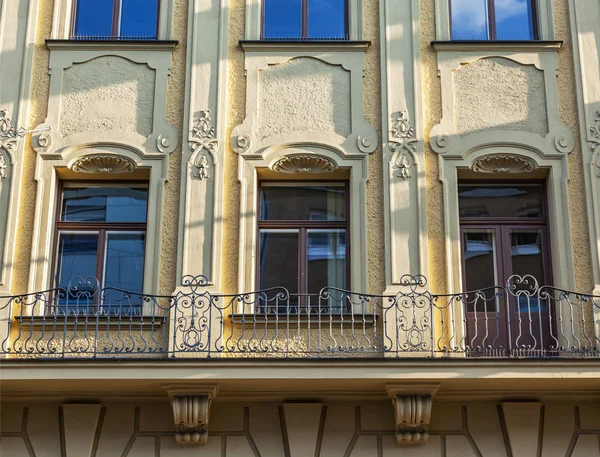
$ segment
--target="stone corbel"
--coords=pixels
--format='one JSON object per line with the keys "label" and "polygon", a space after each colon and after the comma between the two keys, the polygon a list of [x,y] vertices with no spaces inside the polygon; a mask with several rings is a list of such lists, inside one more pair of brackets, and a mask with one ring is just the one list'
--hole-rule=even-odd
{"label": "stone corbel", "polygon": [[174,422],[177,430],[175,436],[177,444],[182,445],[192,445],[207,444],[211,404],[218,391],[218,385],[189,385],[176,384],[163,386],[170,397],[173,410]]}
{"label": "stone corbel", "polygon": [[387,385],[386,389],[392,401],[395,417],[397,443],[403,445],[426,444],[428,440],[428,427],[431,417],[432,403],[432,399],[440,384],[428,384],[410,385],[394,384],[392,385]]}

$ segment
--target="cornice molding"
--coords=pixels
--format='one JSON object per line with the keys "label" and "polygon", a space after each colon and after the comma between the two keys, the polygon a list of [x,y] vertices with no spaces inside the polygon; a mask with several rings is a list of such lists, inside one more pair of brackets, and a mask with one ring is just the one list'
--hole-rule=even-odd
{"label": "cornice molding", "polygon": [[244,52],[342,52],[366,52],[372,42],[368,41],[313,41],[291,40],[240,40],[240,45]]}
{"label": "cornice molding", "polygon": [[46,45],[49,50],[119,50],[160,51],[173,51],[179,42],[175,40],[86,40],[74,39],[70,40],[66,39],[46,39]]}
{"label": "cornice molding", "polygon": [[487,40],[485,41],[432,41],[431,45],[436,52],[521,52],[558,52],[564,42],[560,41],[497,41]]}

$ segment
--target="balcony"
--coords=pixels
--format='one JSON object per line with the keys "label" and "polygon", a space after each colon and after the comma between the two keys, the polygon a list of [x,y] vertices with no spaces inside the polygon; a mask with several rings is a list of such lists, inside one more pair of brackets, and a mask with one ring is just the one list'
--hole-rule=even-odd
{"label": "balcony", "polygon": [[0,354],[6,358],[18,359],[65,358],[97,359],[166,358],[428,358],[600,358],[600,297],[537,284],[533,276],[512,276],[506,285],[451,295],[432,294],[424,277],[404,276],[402,291],[395,295],[368,295],[328,287],[314,295],[290,294],[284,287],[232,295],[219,295],[209,292],[206,277],[183,277],[184,288],[172,296],[147,295],[111,288],[101,288],[96,278],[74,278],[68,287],[22,295],[0,297]]}

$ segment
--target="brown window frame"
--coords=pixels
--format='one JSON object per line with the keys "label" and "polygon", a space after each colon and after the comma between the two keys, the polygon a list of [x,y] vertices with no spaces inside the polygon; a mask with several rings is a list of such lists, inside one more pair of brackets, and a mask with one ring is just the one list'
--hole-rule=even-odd
{"label": "brown window frame", "polygon": [[[120,13],[123,0],[113,0],[113,9],[112,20],[111,35],[106,39],[118,39],[122,38],[120,34]],[[79,0],[73,0],[73,6],[71,16],[71,29],[70,38],[73,39],[80,39],[85,38],[85,35],[75,35],[77,11]],[[160,5],[162,0],[157,0],[156,23],[156,32],[154,40],[158,39],[160,23]]]}
{"label": "brown window frame", "polygon": [[[487,0],[488,24],[487,31],[488,29],[489,38],[485,41],[498,41],[497,36],[497,30],[495,14],[495,6],[496,0]],[[533,32],[533,36],[531,40],[525,40],[528,41],[532,41],[539,40],[538,10],[537,0],[528,0],[531,6],[532,16],[531,24]],[[450,36],[453,40],[452,27],[452,4],[454,0],[448,0],[449,4],[449,18]],[[518,42],[523,40],[514,40]]]}
{"label": "brown window frame", "polygon": [[[297,38],[298,40],[307,41],[313,41],[328,40],[328,38],[310,38],[308,35],[309,30],[308,25],[309,16],[308,15],[308,6],[309,0],[301,0],[301,37]],[[277,41],[277,38],[265,38],[264,34],[265,24],[265,8],[266,10],[265,0],[261,0],[261,40],[266,40]],[[345,30],[345,40],[349,40],[349,35],[350,19],[349,21],[350,0],[344,0],[346,5],[344,18]],[[287,41],[294,41],[283,37],[280,39],[284,39]]]}
{"label": "brown window frame", "polygon": [[[127,232],[144,233],[145,238],[145,249],[147,249],[146,236],[147,232],[149,207],[146,208],[146,221],[133,223],[111,222],[66,222],[61,220],[64,200],[63,198],[64,190],[69,188],[90,187],[135,187],[149,189],[147,181],[125,181],[116,183],[107,181],[63,181],[59,182],[58,195],[54,225],[54,241],[52,271],[51,277],[53,281],[54,286],[58,287],[58,268],[60,236],[62,232],[83,232],[98,233],[98,247],[96,267],[96,278],[102,288],[104,284],[104,277],[106,246],[106,232]],[[144,251],[144,263],[142,273],[142,277],[144,276],[146,255]]]}
{"label": "brown window frame", "polygon": [[[351,257],[350,216],[350,189],[348,180],[318,180],[284,181],[261,180],[258,185],[257,200],[257,225],[256,234],[257,238],[256,273],[256,289],[260,289],[261,278],[260,261],[260,235],[261,229],[299,229],[299,244],[298,269],[299,273],[298,282],[298,295],[308,295],[308,262],[307,229],[345,229],[346,233],[346,291],[351,289],[350,261]],[[326,184],[344,185],[345,207],[346,221],[321,221],[299,220],[261,220],[262,207],[261,202],[262,189],[265,184],[269,186],[278,185],[295,186],[328,185]]]}

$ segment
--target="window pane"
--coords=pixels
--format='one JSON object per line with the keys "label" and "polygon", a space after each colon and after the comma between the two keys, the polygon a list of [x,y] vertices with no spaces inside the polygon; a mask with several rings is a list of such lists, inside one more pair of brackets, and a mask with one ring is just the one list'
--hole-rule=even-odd
{"label": "window pane", "polygon": [[315,39],[346,39],[346,4],[347,0],[308,0],[308,37]]}
{"label": "window pane", "polygon": [[112,36],[113,6],[113,0],[77,0],[76,8],[75,27],[73,35],[80,37],[108,37]]}
{"label": "window pane", "polygon": [[68,188],[63,191],[63,198],[62,221],[69,222],[146,222],[146,210],[148,193],[147,189],[137,188],[115,187],[106,188],[98,187],[88,188]]}
{"label": "window pane", "polygon": [[329,221],[346,220],[345,195],[345,187],[341,185],[305,186],[271,186],[264,185],[261,194],[261,220],[296,220]]}
{"label": "window pane", "polygon": [[263,6],[264,10],[263,37],[267,39],[293,39],[302,37],[302,27],[301,23],[302,17],[302,7],[301,0],[264,0]]}
{"label": "window pane", "polygon": [[451,0],[451,27],[453,40],[484,40],[489,39],[488,28],[488,17],[487,0]]}
{"label": "window pane", "polygon": [[347,288],[346,242],[346,230],[307,230],[307,238],[308,280],[308,293],[317,294],[325,287],[329,286],[343,289]]}
{"label": "window pane", "polygon": [[[73,278],[78,277],[86,278],[97,276],[97,269],[98,236],[96,233],[82,234],[61,233],[59,237],[58,257],[57,266],[57,286],[60,288],[68,288]],[[68,303],[69,308],[77,309],[81,312],[92,311],[91,306],[95,304],[96,300],[95,291],[93,288],[96,284],[92,283],[92,288],[78,287],[77,293],[71,293],[68,297],[61,297],[59,302],[62,306]]]}
{"label": "window pane", "polygon": [[276,229],[270,230],[266,229],[260,231],[259,261],[260,289],[264,289],[274,287],[284,287],[291,293],[298,293],[299,270],[298,265],[299,261],[298,257],[299,253],[299,230],[282,230]]}
{"label": "window pane", "polygon": [[155,39],[157,35],[158,0],[123,0],[122,5],[121,14],[120,33],[121,37],[138,38]]}
{"label": "window pane", "polygon": [[474,218],[487,217],[540,218],[544,216],[543,209],[542,187],[534,185],[509,186],[459,185],[459,199],[460,217],[469,217]]}
{"label": "window pane", "polygon": [[[544,264],[542,249],[543,244],[542,239],[542,231],[538,229],[511,229],[510,233],[511,245],[511,256],[512,274],[522,276],[531,275],[538,281],[539,286],[545,285]],[[540,311],[539,304],[539,298],[535,295],[526,294],[517,298],[520,312],[536,312]],[[525,289],[531,291],[532,284],[516,284],[512,282],[519,291]],[[543,303],[541,311],[545,311],[545,303]]]}
{"label": "window pane", "polygon": [[[497,272],[498,262],[496,250],[496,244],[495,231],[491,229],[464,230],[463,241],[463,251],[465,270],[464,270],[466,291],[477,291],[498,285],[498,274]],[[475,311],[480,312],[486,311],[495,312],[497,308],[497,300],[494,298],[495,290],[488,290],[485,297],[475,294],[468,295],[467,311],[471,312]]]}
{"label": "window pane", "polygon": [[105,287],[112,287],[134,292],[142,292],[144,262],[145,234],[141,233],[107,233],[106,250],[106,258],[104,282]]}
{"label": "window pane", "polygon": [[533,22],[533,14],[531,0],[495,0],[496,39],[501,40],[530,40],[534,39]]}

